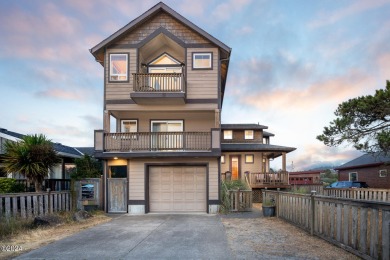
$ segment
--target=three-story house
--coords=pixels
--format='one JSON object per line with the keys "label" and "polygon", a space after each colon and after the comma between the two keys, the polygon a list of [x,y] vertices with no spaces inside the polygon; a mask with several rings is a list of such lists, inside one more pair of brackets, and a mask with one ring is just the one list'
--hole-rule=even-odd
{"label": "three-story house", "polygon": [[162,1],[92,48],[90,52],[104,68],[104,89],[103,130],[95,130],[95,156],[104,162],[104,200],[106,212],[127,212],[131,214],[142,214],[150,212],[216,212],[218,208],[220,189],[220,161],[221,155],[220,130],[220,117],[231,51],[229,47],[189,21],[166,5]]}

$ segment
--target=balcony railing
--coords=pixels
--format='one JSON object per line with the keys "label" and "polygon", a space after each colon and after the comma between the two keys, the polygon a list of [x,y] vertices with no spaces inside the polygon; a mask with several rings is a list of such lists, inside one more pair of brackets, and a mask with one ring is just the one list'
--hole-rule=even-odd
{"label": "balcony railing", "polygon": [[279,187],[288,186],[289,184],[289,173],[285,171],[280,171],[282,172],[270,173],[253,173],[251,172],[247,173],[250,186],[253,188],[260,188],[267,187],[271,188],[275,187],[275,188]]}
{"label": "balcony railing", "polygon": [[133,88],[134,92],[184,92],[184,85],[185,81],[184,78],[184,74],[180,73],[133,73]]}
{"label": "balcony railing", "polygon": [[109,152],[117,151],[122,152],[171,151],[211,151],[211,132],[139,132],[135,133],[104,133],[104,151]]}

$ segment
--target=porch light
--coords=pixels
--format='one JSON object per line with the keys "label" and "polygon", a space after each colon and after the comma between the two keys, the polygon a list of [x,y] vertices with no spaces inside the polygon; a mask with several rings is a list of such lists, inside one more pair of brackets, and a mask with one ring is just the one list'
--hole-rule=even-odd
{"label": "porch light", "polygon": [[118,157],[115,157],[112,159],[117,160],[118,160]]}

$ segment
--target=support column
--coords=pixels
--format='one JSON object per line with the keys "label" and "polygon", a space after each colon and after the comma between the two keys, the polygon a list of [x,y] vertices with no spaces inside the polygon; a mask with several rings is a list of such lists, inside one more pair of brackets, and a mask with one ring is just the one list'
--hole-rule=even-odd
{"label": "support column", "polygon": [[286,152],[283,152],[282,155],[282,170],[285,171],[286,171]]}
{"label": "support column", "polygon": [[215,109],[215,128],[220,128],[220,111],[219,109]]}
{"label": "support column", "polygon": [[104,132],[109,133],[110,131],[110,115],[111,115],[109,111],[105,110],[104,109],[103,122],[103,126]]}

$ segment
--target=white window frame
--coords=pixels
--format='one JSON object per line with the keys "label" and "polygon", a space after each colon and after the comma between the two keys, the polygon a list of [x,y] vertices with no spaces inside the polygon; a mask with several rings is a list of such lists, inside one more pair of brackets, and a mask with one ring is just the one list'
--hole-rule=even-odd
{"label": "white window frame", "polygon": [[244,133],[244,139],[247,140],[253,140],[254,138],[254,130],[245,130]]}
{"label": "white window frame", "polygon": [[[195,69],[212,69],[213,64],[212,63],[212,56],[213,56],[211,52],[194,52],[192,55],[192,68]],[[195,61],[197,56],[208,56],[208,58],[209,62],[207,66],[196,66]]]}
{"label": "white window frame", "polygon": [[[109,81],[112,82],[119,82],[128,81],[129,77],[128,75],[129,73],[128,69],[129,59],[129,55],[126,53],[113,53],[109,54],[109,63],[110,67],[109,74]],[[113,67],[111,58],[115,56],[125,56],[126,58],[126,73],[124,74],[117,74],[113,73]],[[125,79],[120,79],[120,77],[122,77],[125,76]],[[114,79],[111,77],[118,77],[118,79]]]}
{"label": "white window frame", "polygon": [[[233,138],[233,130],[225,130],[223,131],[224,139],[227,140],[232,140]],[[227,135],[227,133],[230,133],[230,136]]]}
{"label": "white window frame", "polygon": [[125,131],[124,124],[126,122],[131,122],[131,123],[135,122],[135,124],[136,130],[134,131],[129,131],[133,133],[136,132],[138,132],[138,120],[129,120],[125,119],[127,120],[121,120],[121,133],[128,133]]}
{"label": "white window frame", "polygon": [[387,169],[381,169],[383,170],[379,170],[379,176],[380,178],[387,177],[388,176]]}
{"label": "white window frame", "polygon": [[[358,181],[358,172],[349,172],[349,181]],[[351,179],[351,175],[354,174],[356,175],[356,179],[354,180]]]}

